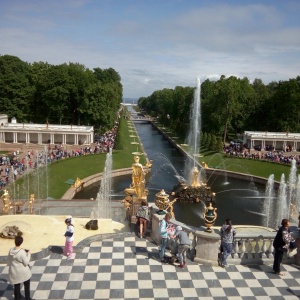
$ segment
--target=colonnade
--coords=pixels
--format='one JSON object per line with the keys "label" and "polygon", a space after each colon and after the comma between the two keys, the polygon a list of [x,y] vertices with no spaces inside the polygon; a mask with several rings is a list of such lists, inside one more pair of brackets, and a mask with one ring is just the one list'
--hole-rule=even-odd
{"label": "colonnade", "polygon": [[4,126],[0,126],[0,143],[14,143],[12,144],[22,143],[31,144],[29,143],[40,144],[58,144],[81,145],[85,144],[89,145],[94,142],[94,131],[93,126],[83,126],[61,125],[52,125],[30,124],[22,124],[18,123],[14,124],[9,123]]}
{"label": "colonnade", "polygon": [[289,150],[300,151],[300,133],[295,133],[265,132],[261,132],[245,131],[244,136],[244,141],[243,139],[244,144],[248,144],[249,148],[253,150],[255,146],[261,146],[261,149],[265,149],[267,145],[271,146],[277,150],[285,150],[289,147]]}

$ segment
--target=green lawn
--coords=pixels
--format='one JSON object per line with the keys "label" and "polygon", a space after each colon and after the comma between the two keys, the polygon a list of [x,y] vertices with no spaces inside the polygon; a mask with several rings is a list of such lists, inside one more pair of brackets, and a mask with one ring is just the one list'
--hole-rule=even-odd
{"label": "green lawn", "polygon": [[219,154],[215,155],[209,154],[199,159],[199,163],[203,161],[207,163],[209,167],[215,167],[231,171],[249,174],[254,176],[258,176],[262,177],[267,178],[273,173],[275,180],[280,181],[280,178],[283,173],[285,174],[285,178],[288,178],[291,166],[289,165],[284,165],[276,163],[243,158],[236,158],[223,156],[223,154]]}

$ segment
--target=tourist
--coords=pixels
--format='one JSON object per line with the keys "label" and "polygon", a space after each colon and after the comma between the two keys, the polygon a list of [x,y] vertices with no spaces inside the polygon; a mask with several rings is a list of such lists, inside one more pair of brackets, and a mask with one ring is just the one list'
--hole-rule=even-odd
{"label": "tourist", "polygon": [[167,213],[163,219],[161,221],[159,227],[159,232],[161,239],[160,258],[160,259],[162,263],[167,262],[164,257],[165,253],[165,250],[167,243],[169,235],[168,230],[168,222],[172,217],[173,216],[169,213]]}
{"label": "tourist", "polygon": [[21,300],[21,283],[25,284],[24,285],[25,293],[25,300],[30,300],[30,279],[32,275],[29,266],[30,259],[31,255],[29,250],[22,249],[21,246],[23,242],[23,238],[20,236],[15,236],[15,247],[10,249],[8,254],[9,260],[9,280],[11,284],[14,284],[14,300]]}
{"label": "tourist", "polygon": [[138,209],[136,214],[138,221],[137,219],[137,224],[139,227],[139,234],[140,238],[146,237],[145,236],[147,232],[148,224],[150,221],[149,211],[149,207],[147,201],[143,199],[141,203],[141,205]]}
{"label": "tourist", "polygon": [[290,230],[289,232],[290,221],[287,219],[283,219],[281,223],[281,226],[277,233],[273,242],[274,252],[274,256],[273,271],[277,274],[281,276],[282,276],[286,275],[281,271],[280,267],[282,262],[283,256],[283,254],[289,250],[290,246],[291,243],[295,244],[295,241],[291,235]]}
{"label": "tourist", "polygon": [[68,259],[72,258],[73,250],[74,232],[74,226],[72,223],[72,217],[70,217],[65,220],[65,224],[67,225],[67,229],[64,235],[66,238],[64,250],[64,255],[67,256],[67,260]]}
{"label": "tourist", "polygon": [[178,251],[177,255],[176,255],[178,259],[180,264],[178,267],[183,268],[185,268],[184,267],[186,263],[186,253],[188,249],[189,249],[192,242],[191,241],[188,236],[188,235],[184,230],[183,232],[182,226],[178,226],[176,227],[175,238],[176,238],[179,245],[178,246]]}
{"label": "tourist", "polygon": [[233,244],[234,236],[236,235],[236,231],[234,227],[232,225],[231,219],[226,219],[224,224],[223,225],[220,230],[221,242],[221,256],[218,262],[220,266],[224,267],[224,268],[228,266],[227,259],[227,258],[231,253],[233,249]]}

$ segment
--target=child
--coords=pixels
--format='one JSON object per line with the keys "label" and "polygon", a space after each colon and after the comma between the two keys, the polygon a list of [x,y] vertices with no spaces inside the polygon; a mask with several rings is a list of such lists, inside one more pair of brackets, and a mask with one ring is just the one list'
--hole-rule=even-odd
{"label": "child", "polygon": [[65,224],[67,225],[67,230],[64,235],[66,238],[64,250],[64,255],[66,255],[68,260],[69,259],[72,258],[73,251],[73,247],[74,235],[73,237],[74,231],[74,225],[70,222],[72,222],[72,217],[70,217],[65,220]]}
{"label": "child", "polygon": [[218,262],[219,265],[225,268],[228,266],[227,262],[227,258],[231,253],[233,249],[233,244],[234,236],[236,235],[236,231],[234,227],[232,225],[231,219],[226,219],[224,224],[223,225],[220,230],[221,240],[221,244],[222,254]]}
{"label": "child", "polygon": [[162,220],[161,220],[159,228],[159,233],[161,237],[161,243],[160,254],[160,258],[162,263],[166,263],[167,262],[164,257],[165,253],[165,248],[166,248],[169,235],[168,232],[168,222],[172,217],[173,216],[169,213],[168,212]]}

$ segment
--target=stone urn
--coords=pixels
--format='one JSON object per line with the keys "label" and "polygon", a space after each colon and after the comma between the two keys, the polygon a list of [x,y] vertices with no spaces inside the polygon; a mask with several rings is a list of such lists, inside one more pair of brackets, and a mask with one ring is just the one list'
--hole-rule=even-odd
{"label": "stone urn", "polygon": [[217,217],[217,213],[216,212],[217,208],[213,207],[212,202],[209,202],[209,204],[205,211],[203,215],[205,223],[205,224],[207,227],[205,231],[211,233],[212,231],[211,227],[213,226],[215,222]]}
{"label": "stone urn", "polygon": [[166,213],[165,212],[164,210],[168,209],[170,204],[169,196],[163,189],[155,195],[156,197],[155,201],[155,205],[159,208],[159,211],[156,213],[161,215]]}

